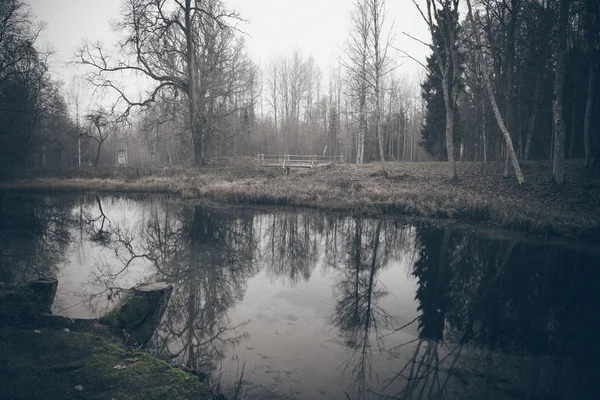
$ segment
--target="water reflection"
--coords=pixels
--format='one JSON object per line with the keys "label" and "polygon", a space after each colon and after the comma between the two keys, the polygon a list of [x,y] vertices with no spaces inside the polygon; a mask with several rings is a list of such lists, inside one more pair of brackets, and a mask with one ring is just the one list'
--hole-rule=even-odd
{"label": "water reflection", "polygon": [[294,213],[281,213],[272,215],[269,219],[262,219],[264,230],[265,243],[263,249],[263,261],[266,266],[269,276],[274,279],[280,278],[292,285],[297,284],[300,280],[308,281],[317,263],[321,247],[316,234],[323,228],[319,225],[322,221],[310,216]]}
{"label": "water reflection", "polygon": [[[171,232],[171,239],[177,242],[165,247],[179,250],[177,254],[170,254],[170,263],[163,264],[169,271],[162,271],[160,278],[165,279],[176,287],[163,324],[153,343],[154,352],[181,360],[190,368],[207,371],[216,368],[217,364],[224,356],[226,345],[237,343],[243,336],[241,330],[243,323],[235,326],[230,323],[227,313],[234,304],[243,299],[247,280],[257,272],[257,266],[254,255],[256,246],[253,233],[253,218],[233,216],[227,213],[219,213],[201,206],[195,206],[189,213],[170,218],[178,220],[175,231]],[[153,225],[156,239],[160,237],[160,229],[156,230],[160,225],[157,220]],[[160,260],[163,256],[159,254],[154,260]]]}
{"label": "water reflection", "polygon": [[160,327],[148,345],[148,350],[159,356],[220,377],[224,386],[233,385],[245,365],[246,395],[266,397],[365,399],[372,398],[423,399],[478,398],[585,398],[593,392],[599,352],[590,320],[600,305],[600,297],[595,287],[600,280],[599,259],[593,254],[557,246],[544,246],[518,241],[511,237],[482,235],[463,227],[416,226],[393,220],[379,220],[312,213],[257,211],[182,204],[164,199],[132,199],[93,196],[73,197],[4,196],[0,202],[0,278],[3,283],[16,283],[43,276],[58,276],[61,283],[55,311],[79,317],[101,314],[117,300],[124,289],[143,281],[163,281],[173,284],[174,291]]}
{"label": "water reflection", "polygon": [[164,281],[173,285],[174,290],[160,327],[148,346],[156,355],[166,359],[173,359],[195,370],[202,371],[214,370],[224,355],[224,349],[244,337],[243,324],[233,325],[229,322],[227,312],[238,301],[243,299],[246,281],[258,271],[255,255],[256,247],[252,216],[238,215],[201,206],[184,207],[168,204],[148,203],[146,209],[147,213],[139,224],[119,225],[113,223],[103,214],[101,200],[96,198],[97,212],[86,215],[101,215],[86,219],[86,225],[93,228],[91,238],[99,245],[113,252],[114,257],[96,259],[93,277],[95,287],[104,289],[91,294],[90,299],[97,300],[107,292],[110,299],[120,294],[124,287],[119,285],[123,275],[127,275],[136,263],[142,263],[144,267],[144,280]]}
{"label": "water reflection", "polygon": [[374,228],[360,219],[354,221],[354,232],[346,236],[343,247],[346,254],[346,262],[340,267],[340,271],[336,286],[337,296],[335,311],[331,321],[341,332],[350,351],[350,356],[344,364],[344,371],[350,375],[351,384],[348,389],[353,398],[362,398],[371,386],[373,349],[371,341],[373,336],[380,352],[384,349],[381,328],[386,329],[394,325],[396,321],[392,315],[378,305],[378,300],[387,294],[385,288],[378,280],[377,276],[379,271],[385,263],[385,251],[381,251],[382,245],[382,232],[383,221],[378,221]]}
{"label": "water reflection", "polygon": [[64,260],[66,248],[72,239],[69,229],[70,213],[73,202],[68,199],[59,199],[47,197],[40,197],[32,198],[28,196],[9,197],[7,194],[0,192],[0,283],[21,283],[44,276],[55,276],[60,265]]}
{"label": "water reflection", "polygon": [[499,398],[517,397],[536,399],[584,398],[597,391],[592,386],[591,371],[598,372],[598,367],[589,362],[598,355],[597,346],[574,349],[590,339],[589,329],[583,328],[590,315],[581,310],[593,311],[599,304],[599,296],[590,290],[589,283],[598,279],[597,260],[580,254],[576,255],[555,247],[544,248],[529,246],[510,240],[492,240],[480,238],[447,227],[443,229],[419,231],[420,251],[412,272],[418,283],[415,296],[420,311],[418,340],[408,362],[388,381],[384,390],[401,381],[400,390],[385,392],[389,397],[407,399],[481,398],[492,393]]}

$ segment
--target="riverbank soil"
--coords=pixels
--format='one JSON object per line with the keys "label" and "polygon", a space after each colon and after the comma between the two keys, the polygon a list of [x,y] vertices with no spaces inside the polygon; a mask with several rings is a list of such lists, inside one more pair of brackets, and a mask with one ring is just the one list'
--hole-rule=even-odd
{"label": "riverbank soil", "polygon": [[206,380],[202,380],[197,376],[170,365],[143,352],[138,352],[99,335],[83,332],[77,332],[60,327],[49,327],[38,322],[35,313],[42,309],[28,293],[22,293],[20,289],[0,287],[0,382],[0,399],[23,400],[48,399],[114,399],[118,400],[189,399],[214,399],[213,395]]}
{"label": "riverbank soil", "polygon": [[526,183],[520,187],[514,177],[502,177],[503,161],[486,164],[469,162],[457,163],[458,181],[448,180],[447,163],[386,163],[387,179],[381,172],[381,163],[363,165],[339,164],[307,169],[292,169],[288,175],[282,168],[261,167],[251,158],[214,160],[204,167],[169,167],[152,170],[144,170],[133,168],[87,168],[80,170],[40,171],[23,174],[17,179],[0,182],[0,190],[51,191],[144,192],[173,193],[185,199],[207,199],[225,203],[304,206],[327,210],[376,215],[407,215],[464,220],[543,234],[548,234],[600,241],[600,178],[587,174],[580,160],[569,160],[566,164],[566,183],[561,188],[553,184],[550,164],[546,161],[524,162],[522,168]]}

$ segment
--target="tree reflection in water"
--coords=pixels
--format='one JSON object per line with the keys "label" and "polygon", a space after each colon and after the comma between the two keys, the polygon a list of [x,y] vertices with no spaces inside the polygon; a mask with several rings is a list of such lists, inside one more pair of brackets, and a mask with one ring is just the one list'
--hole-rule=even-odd
{"label": "tree reflection in water", "polygon": [[344,370],[350,374],[352,383],[349,389],[358,399],[365,394],[370,385],[372,374],[372,360],[371,331],[375,332],[377,344],[382,345],[379,333],[379,327],[387,328],[393,321],[393,317],[377,306],[377,300],[388,293],[376,281],[376,275],[381,266],[381,261],[377,257],[380,246],[382,221],[378,222],[374,232],[370,235],[366,231],[364,235],[367,239],[370,236],[370,241],[363,245],[363,224],[359,219],[355,223],[355,234],[349,244],[349,258],[345,274],[338,282],[337,287],[340,293],[332,320],[333,324],[339,327],[351,352],[351,356],[345,364]]}
{"label": "tree reflection in water", "polygon": [[348,375],[351,382],[346,393],[349,398],[356,399],[366,398],[372,386],[373,372],[372,363],[374,346],[380,354],[385,350],[384,341],[384,333],[398,323],[392,314],[387,311],[378,304],[380,299],[387,295],[387,290],[378,277],[380,270],[388,266],[391,257],[397,258],[402,254],[412,257],[410,234],[410,230],[405,227],[383,221],[365,220],[356,218],[338,226],[335,237],[341,240],[341,251],[344,255],[342,265],[337,265],[338,252],[330,253],[330,263],[337,268],[336,300],[335,312],[329,322],[339,330],[350,353],[343,365],[344,373]]}
{"label": "tree reflection in water", "polygon": [[[346,357],[338,364],[346,377],[344,391],[347,398],[445,399],[458,398],[582,398],[593,392],[600,358],[595,329],[589,328],[600,305],[600,295],[596,287],[600,279],[597,257],[556,246],[533,245],[498,235],[481,235],[459,227],[411,226],[400,222],[336,216],[317,213],[277,212],[251,212],[178,204],[169,201],[84,197],[14,196],[0,199],[0,282],[18,283],[44,276],[55,276],[73,250],[77,264],[90,259],[94,264],[89,287],[85,287],[86,300],[95,308],[119,298],[120,291],[142,281],[166,281],[175,287],[161,326],[149,344],[150,352],[202,371],[215,371],[248,330],[242,321],[229,319],[235,306],[243,300],[250,280],[262,271],[273,282],[292,286],[315,279],[314,270],[321,265],[324,275],[333,279],[333,313],[328,321]],[[405,268],[415,302],[405,301],[408,311],[397,309],[388,292],[398,294],[400,283],[387,278],[400,266]],[[127,208],[126,216],[113,212]],[[297,385],[311,385],[299,378]],[[272,367],[294,369],[285,364]]]}
{"label": "tree reflection in water", "polygon": [[[585,393],[594,393],[588,388],[571,383],[580,381],[588,384],[594,380],[581,378],[598,368],[589,368],[590,355],[578,349],[581,335],[589,341],[588,329],[572,329],[586,320],[580,308],[591,310],[599,306],[599,299],[580,274],[592,274],[597,283],[598,271],[579,269],[579,256],[573,261],[573,253],[555,248],[532,247],[510,240],[489,240],[447,227],[443,229],[425,229],[419,231],[420,251],[412,272],[418,281],[416,296],[419,306],[419,336],[412,354],[405,365],[389,380],[381,393],[400,399],[440,399],[489,397],[492,392],[497,398],[518,397],[537,399],[585,398]],[[388,392],[394,386],[401,390]],[[588,303],[582,303],[580,298],[586,298]]]}
{"label": "tree reflection in water", "polygon": [[[161,264],[170,270],[161,276],[177,288],[174,292],[163,323],[151,347],[159,354],[169,354],[171,358],[177,358],[193,369],[207,371],[215,368],[217,363],[224,357],[225,345],[236,343],[244,335],[241,331],[242,325],[233,326],[229,321],[227,313],[244,295],[248,278],[259,272],[255,257],[256,246],[252,217],[237,217],[227,213],[220,214],[201,206],[194,206],[192,215],[184,215],[179,220],[183,222],[178,234],[170,235],[172,240],[184,243],[179,254],[174,255],[175,263]],[[154,229],[155,237],[162,236]],[[187,227],[185,221],[192,221]]]}
{"label": "tree reflection in water", "polygon": [[70,210],[76,198],[55,198],[40,196],[10,195],[6,193],[0,193],[0,284],[19,284],[42,277],[55,277],[59,267],[64,261],[66,251],[71,239],[70,229]]}
{"label": "tree reflection in water", "polygon": [[[155,354],[166,359],[172,359],[193,369],[205,371],[213,370],[223,357],[226,346],[237,343],[243,336],[243,324],[234,326],[229,321],[227,313],[244,296],[247,279],[258,272],[256,257],[257,246],[253,226],[253,217],[246,215],[238,215],[198,205],[186,207],[154,202],[149,204],[150,211],[138,226],[132,225],[103,224],[100,229],[107,240],[98,243],[113,251],[118,264],[104,260],[96,260],[95,286],[104,289],[93,294],[91,300],[108,292],[111,297],[123,289],[114,285],[137,260],[146,264],[144,280],[163,281],[174,285],[171,299],[158,330],[147,346]],[[90,226],[97,226],[96,220],[90,220]]]}
{"label": "tree reflection in water", "polygon": [[317,263],[321,246],[315,233],[319,226],[320,214],[278,213],[261,218],[264,229],[264,245],[262,249],[263,261],[271,278],[281,278],[292,285],[296,284],[301,280],[308,281]]}

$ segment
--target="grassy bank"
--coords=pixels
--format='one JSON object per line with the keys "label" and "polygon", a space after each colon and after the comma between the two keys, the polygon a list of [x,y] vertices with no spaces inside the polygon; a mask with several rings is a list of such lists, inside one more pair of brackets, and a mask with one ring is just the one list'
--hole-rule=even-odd
{"label": "grassy bank", "polygon": [[527,183],[521,188],[514,178],[502,178],[503,163],[491,163],[484,167],[479,163],[458,163],[459,182],[449,182],[445,163],[387,163],[388,177],[383,177],[378,163],[359,166],[351,164],[335,165],[303,170],[292,170],[288,176],[282,169],[259,167],[252,159],[214,160],[209,165],[199,168],[172,167],[153,170],[143,170],[132,168],[92,169],[38,172],[23,179],[0,182],[0,190],[55,191],[144,192],[173,193],[185,199],[207,199],[225,203],[299,206],[372,215],[394,215],[401,214],[438,218],[447,218],[488,223],[497,226],[545,234],[600,240],[600,179],[587,175],[579,161],[568,162],[565,187],[556,187],[551,182],[551,168],[548,162],[525,162],[522,167]]}
{"label": "grassy bank", "polygon": [[143,352],[134,352],[124,347],[88,333],[46,329],[32,330],[0,325],[0,359],[4,361],[0,368],[3,383],[0,387],[0,399],[116,399],[122,400],[129,399],[151,400],[156,399],[214,399],[207,382],[202,382],[197,376],[174,367]]}
{"label": "grassy bank", "polygon": [[78,331],[46,323],[39,316],[44,307],[34,293],[23,287],[16,288],[0,286],[0,395],[0,399],[18,400],[75,399],[161,400],[166,399],[225,399],[211,390],[207,379],[175,367],[144,352],[138,352],[114,341],[110,337],[98,334]]}

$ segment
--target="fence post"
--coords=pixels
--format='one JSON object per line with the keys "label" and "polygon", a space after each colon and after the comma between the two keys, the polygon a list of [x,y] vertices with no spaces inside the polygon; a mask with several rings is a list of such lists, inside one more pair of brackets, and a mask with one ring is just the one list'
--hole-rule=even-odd
{"label": "fence post", "polygon": [[342,153],[340,156],[340,162],[343,163],[344,163],[344,156]]}
{"label": "fence post", "polygon": [[311,164],[311,168],[314,168],[315,164],[315,161],[317,156],[315,155],[313,155],[312,163]]}
{"label": "fence post", "polygon": [[284,154],[283,159],[283,163],[282,168],[286,168],[286,164],[287,154]]}

